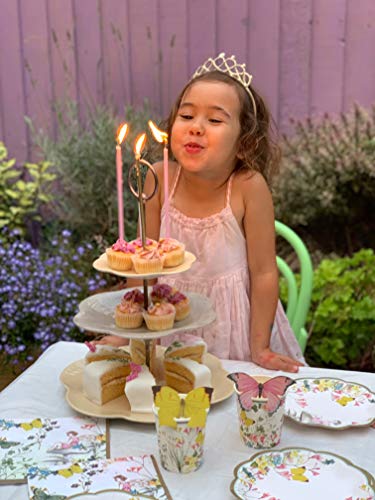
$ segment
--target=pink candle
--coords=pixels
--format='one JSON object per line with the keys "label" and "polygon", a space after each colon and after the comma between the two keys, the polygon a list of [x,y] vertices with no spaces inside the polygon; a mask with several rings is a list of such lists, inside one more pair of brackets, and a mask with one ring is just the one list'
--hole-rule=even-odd
{"label": "pink candle", "polygon": [[121,146],[117,144],[116,149],[116,166],[117,188],[118,214],[118,232],[120,240],[124,240],[124,226],[123,203],[123,187],[122,164],[122,157]]}
{"label": "pink candle", "polygon": [[122,241],[124,240],[124,228],[123,193],[123,172],[122,157],[121,144],[125,137],[127,133],[128,129],[128,125],[125,123],[120,127],[117,139],[118,143],[116,147],[116,171],[117,187],[118,221],[118,228],[119,240]]}
{"label": "pink candle", "polygon": [[168,150],[168,146],[166,140],[164,143],[163,158],[164,180],[164,202],[165,206],[166,226],[166,237],[169,238],[170,236],[169,210],[169,173]]}

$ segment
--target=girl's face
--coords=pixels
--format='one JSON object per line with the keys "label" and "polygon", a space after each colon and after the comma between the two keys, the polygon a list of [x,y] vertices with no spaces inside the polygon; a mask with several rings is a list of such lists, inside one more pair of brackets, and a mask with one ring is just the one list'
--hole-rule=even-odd
{"label": "girl's face", "polygon": [[171,149],[177,161],[185,170],[203,175],[208,178],[213,178],[221,173],[228,174],[233,171],[237,160],[238,142],[240,134],[240,100],[234,87],[226,83],[213,81],[200,81],[192,85],[183,96],[171,131]]}

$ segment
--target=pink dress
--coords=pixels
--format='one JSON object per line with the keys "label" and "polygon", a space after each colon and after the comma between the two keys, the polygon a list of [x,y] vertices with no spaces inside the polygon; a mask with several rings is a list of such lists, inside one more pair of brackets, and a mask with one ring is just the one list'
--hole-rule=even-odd
{"label": "pink dress", "polygon": [[[171,276],[159,278],[159,282],[167,283],[183,292],[189,291],[198,293],[210,298],[216,313],[216,321],[204,328],[186,332],[203,337],[208,346],[208,351],[222,359],[250,360],[249,330],[250,320],[250,278],[247,257],[246,241],[231,209],[230,202],[233,173],[228,182],[225,207],[218,213],[205,218],[191,218],[180,212],[173,204],[173,199],[180,176],[181,168],[179,168],[170,196],[170,236],[186,244],[186,249],[196,255],[197,259],[189,271]],[[280,302],[277,308],[271,339],[271,349],[304,362],[303,355]],[[182,333],[161,338],[162,345],[167,345],[174,340],[181,339]],[[165,205],[161,212],[161,221],[160,236],[165,235]]]}

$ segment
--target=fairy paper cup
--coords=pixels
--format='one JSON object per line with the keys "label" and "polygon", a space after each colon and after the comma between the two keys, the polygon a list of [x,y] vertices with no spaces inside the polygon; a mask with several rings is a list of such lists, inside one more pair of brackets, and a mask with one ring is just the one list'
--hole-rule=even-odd
{"label": "fairy paper cup", "polygon": [[173,418],[176,424],[175,428],[164,425],[160,425],[159,418],[159,408],[154,405],[153,409],[155,416],[158,443],[160,459],[162,466],[168,471],[180,473],[189,473],[198,470],[203,462],[203,449],[205,434],[205,427],[193,427],[189,426],[190,418]]}
{"label": "fairy paper cup", "polygon": [[[279,444],[281,435],[284,413],[285,394],[279,397],[280,402],[274,410],[267,409],[268,403],[268,399],[256,397],[252,398],[252,404],[250,409],[244,409],[243,400],[241,403],[241,393],[235,388],[237,396],[237,405],[239,420],[240,435],[244,443],[248,446],[254,448],[270,448]],[[262,376],[253,376],[259,383],[263,383],[270,379],[270,377]]]}

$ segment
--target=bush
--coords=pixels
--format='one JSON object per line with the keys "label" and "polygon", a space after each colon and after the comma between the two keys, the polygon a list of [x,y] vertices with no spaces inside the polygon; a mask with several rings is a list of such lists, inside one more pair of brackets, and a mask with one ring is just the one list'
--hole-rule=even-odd
{"label": "bush", "polygon": [[[374,212],[375,204],[375,105],[368,112],[356,105],[353,112],[341,115],[337,120],[327,115],[319,122],[296,123],[294,136],[290,139],[284,138],[284,156],[280,176],[275,185],[275,205],[277,218],[297,229],[308,241],[311,236],[326,253],[333,252],[343,254],[352,252],[361,248],[375,246],[375,220],[369,216]],[[303,231],[301,227],[308,226],[308,233]]]}
{"label": "bush", "polygon": [[[314,285],[310,310],[307,320],[307,328],[310,333],[306,351],[306,358],[309,364],[316,366],[353,369],[372,369],[371,356],[375,342],[375,255],[373,250],[368,249],[359,251],[351,257],[328,259],[322,261],[314,273]],[[286,299],[286,286],[284,281],[281,291],[282,297]]]}
{"label": "bush", "polygon": [[[64,106],[56,105],[56,113],[58,129],[56,141],[43,130],[36,131],[30,119],[26,120],[31,128],[34,141],[45,158],[53,164],[58,177],[58,186],[54,208],[57,218],[67,227],[84,238],[92,239],[94,235],[100,235],[112,242],[118,236],[117,221],[117,202],[115,156],[116,132],[119,121],[110,109],[98,106],[88,111],[87,119],[82,123],[76,103],[70,102]],[[126,185],[128,168],[134,163],[133,145],[135,137],[138,133],[147,129],[147,121],[152,113],[146,103],[142,109],[137,111],[130,107],[125,108],[125,119],[130,126],[130,132],[123,144],[124,180],[124,196],[125,230],[129,239],[135,237],[136,231],[137,207],[135,199]],[[153,144],[148,140],[149,147]],[[148,154],[148,160],[153,161]]]}
{"label": "bush", "polygon": [[8,361],[16,364],[32,360],[34,356],[54,342],[62,340],[81,340],[85,337],[73,323],[73,317],[78,311],[79,302],[105,283],[97,273],[92,272],[93,248],[91,244],[82,244],[76,248],[71,246],[71,235],[69,231],[63,231],[59,237],[51,241],[49,250],[45,252],[34,248],[20,236],[19,231],[2,228],[1,235],[4,242],[0,249],[0,349],[6,356]]}
{"label": "bush", "polygon": [[0,141],[0,228],[16,229],[24,234],[26,231],[26,223],[31,220],[37,221],[41,221],[40,212],[41,206],[51,201],[51,196],[49,192],[51,183],[55,179],[54,175],[50,173],[50,164],[45,161],[37,164],[31,163],[26,163],[23,168],[17,168],[15,159],[7,159],[8,153],[4,144]]}

